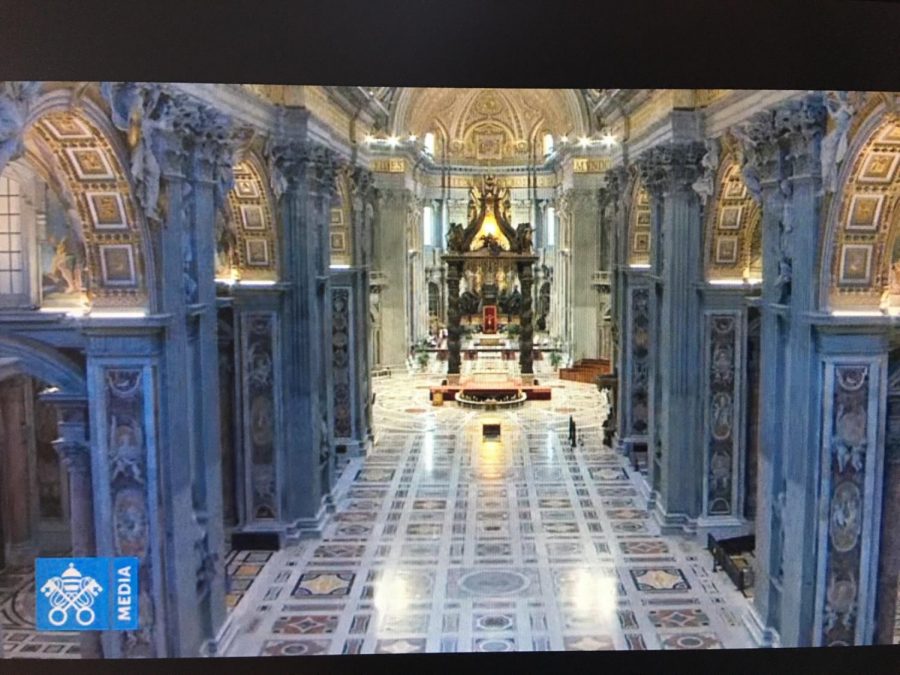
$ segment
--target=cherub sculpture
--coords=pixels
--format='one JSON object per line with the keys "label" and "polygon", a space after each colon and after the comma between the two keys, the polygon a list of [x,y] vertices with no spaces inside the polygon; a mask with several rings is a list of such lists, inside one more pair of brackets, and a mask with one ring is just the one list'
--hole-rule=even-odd
{"label": "cherub sculpture", "polygon": [[459,223],[451,223],[448,231],[447,240],[447,247],[450,252],[462,252],[464,236],[464,231],[463,226]]}

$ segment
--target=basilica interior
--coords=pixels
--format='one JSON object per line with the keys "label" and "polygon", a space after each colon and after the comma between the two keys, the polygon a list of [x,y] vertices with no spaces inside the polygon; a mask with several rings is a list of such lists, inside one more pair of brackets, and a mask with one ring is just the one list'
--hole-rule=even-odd
{"label": "basilica interior", "polygon": [[[780,90],[472,89],[107,82],[6,82],[0,85],[0,654],[7,658],[112,658],[511,651],[702,649],[900,644],[900,152],[900,95],[881,92]],[[130,631],[40,632],[35,627],[36,557],[132,556],[139,559],[139,628]]]}

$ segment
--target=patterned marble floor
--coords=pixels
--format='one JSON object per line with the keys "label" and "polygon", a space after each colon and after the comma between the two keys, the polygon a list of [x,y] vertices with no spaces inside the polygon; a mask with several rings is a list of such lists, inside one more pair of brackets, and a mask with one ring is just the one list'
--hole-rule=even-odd
{"label": "patterned marble floor", "polygon": [[74,632],[37,632],[35,624],[35,601],[34,568],[30,566],[10,567],[0,572],[0,621],[4,629],[4,657],[29,658],[79,658],[81,649],[79,634]]}
{"label": "patterned marble floor", "polygon": [[[376,382],[376,448],[367,458],[349,463],[337,488],[337,510],[321,537],[273,554],[232,614],[236,637],[226,654],[235,656],[329,654],[556,650],[740,648],[754,646],[740,619],[750,606],[722,573],[713,573],[711,556],[691,539],[659,535],[626,461],[600,445],[600,397],[594,386],[552,380],[553,401],[531,403],[513,413],[479,414],[449,405],[431,408],[427,389],[436,376],[394,376]],[[569,415],[573,416],[586,443],[574,449],[564,446]],[[501,423],[501,440],[483,442],[480,427],[487,420]]]}

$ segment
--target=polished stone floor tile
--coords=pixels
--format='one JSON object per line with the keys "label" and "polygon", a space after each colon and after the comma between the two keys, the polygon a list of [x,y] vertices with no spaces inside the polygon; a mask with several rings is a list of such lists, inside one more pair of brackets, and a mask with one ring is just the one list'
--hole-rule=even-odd
{"label": "polished stone floor tile", "polygon": [[[648,509],[641,480],[620,457],[600,444],[600,397],[594,386],[551,380],[553,402],[531,402],[519,411],[481,414],[451,406],[429,407],[426,386],[436,378],[400,376],[376,383],[376,445],[368,457],[349,461],[335,488],[337,510],[319,537],[274,553],[268,561],[243,557],[233,571],[248,565],[263,565],[232,614],[236,637],[226,650],[228,655],[411,653],[742,648],[754,645],[742,622],[750,604],[721,572],[711,573],[712,559],[693,538],[661,535]],[[483,443],[480,426],[487,421],[501,424],[500,441]],[[569,415],[573,417],[585,442],[576,448],[566,447]]]}

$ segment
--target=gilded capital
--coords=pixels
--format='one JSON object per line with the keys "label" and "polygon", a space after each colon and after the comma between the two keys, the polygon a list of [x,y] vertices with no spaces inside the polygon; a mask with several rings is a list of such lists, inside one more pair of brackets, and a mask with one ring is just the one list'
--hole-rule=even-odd
{"label": "gilded capital", "polygon": [[267,159],[273,193],[278,197],[282,196],[285,192],[300,189],[304,185],[317,194],[330,197],[335,192],[338,167],[338,162],[334,152],[323,146],[304,140],[293,139],[282,136],[273,136],[268,139],[264,153]]}
{"label": "gilded capital", "polygon": [[823,95],[818,92],[792,103],[782,117],[786,146],[787,158],[791,165],[792,177],[812,176],[817,178],[821,176],[821,145],[825,130],[828,116]]}
{"label": "gilded capital", "polygon": [[660,196],[666,193],[690,189],[693,184],[701,174],[701,161],[706,152],[702,143],[674,143],[652,147],[638,158],[637,163],[642,183],[649,193],[655,196]]}

